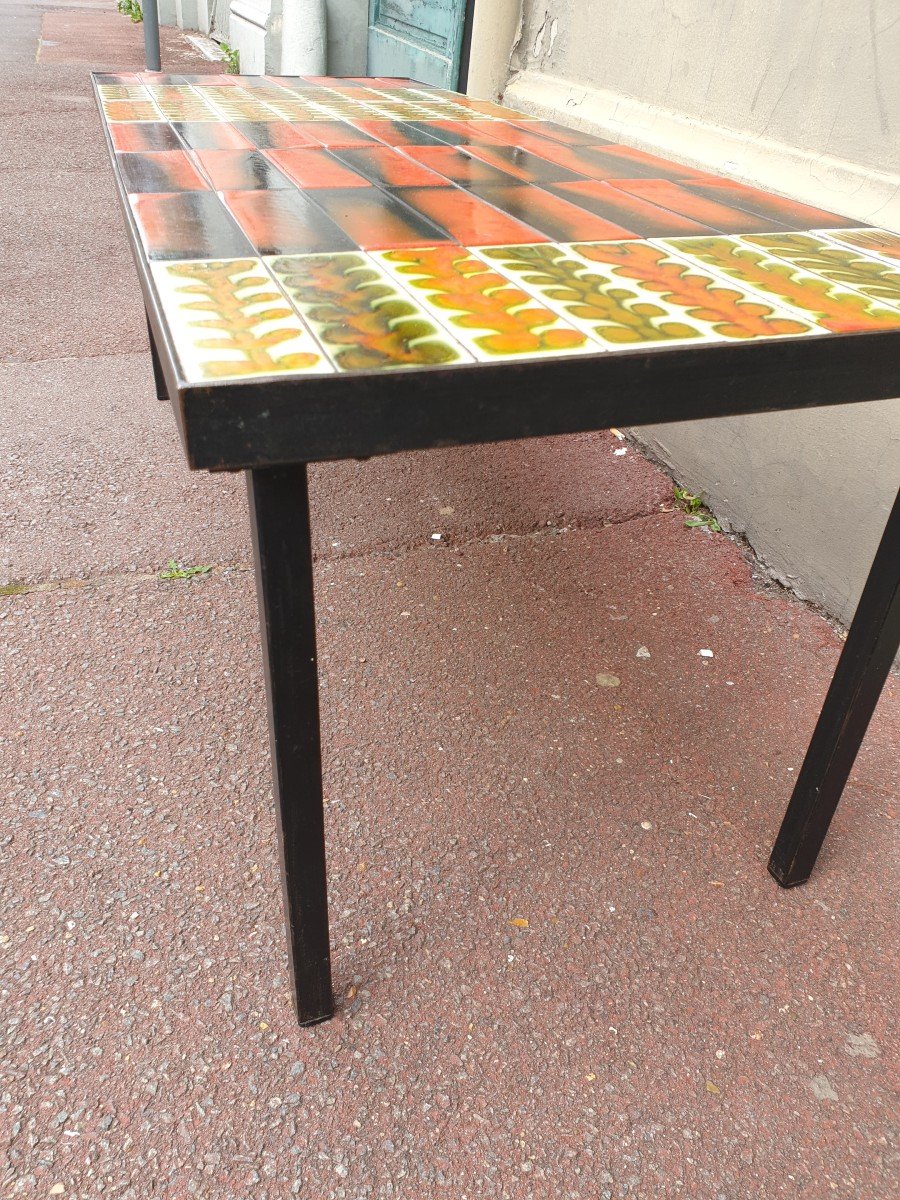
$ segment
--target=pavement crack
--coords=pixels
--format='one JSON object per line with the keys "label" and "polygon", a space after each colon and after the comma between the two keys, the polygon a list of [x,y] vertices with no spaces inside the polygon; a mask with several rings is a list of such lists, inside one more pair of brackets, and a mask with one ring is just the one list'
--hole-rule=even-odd
{"label": "pavement crack", "polygon": [[[315,551],[313,555],[314,563],[323,565],[379,556],[398,556],[422,550],[429,547],[455,551],[486,544],[510,544],[540,537],[556,537],[575,532],[617,527],[665,514],[670,510],[663,508],[624,515],[615,519],[573,520],[564,524],[537,522],[530,528],[507,532],[479,533],[469,537],[441,537],[440,541],[434,540],[432,536],[417,538],[404,542],[354,548],[340,553]],[[123,571],[102,574],[30,581],[14,579],[0,586],[0,599],[12,599],[26,595],[82,591],[152,582],[169,586],[200,583],[204,580],[234,574],[250,574],[255,570],[251,563],[238,562],[213,565],[190,578],[163,579],[164,566],[153,572]]]}
{"label": "pavement crack", "polygon": [[165,568],[152,572],[128,571],[84,577],[71,577],[30,582],[14,580],[0,587],[0,599],[10,599],[24,595],[86,590],[108,587],[113,588],[136,583],[155,582],[171,586],[194,582],[199,579],[235,573],[247,573],[253,570],[250,564],[237,563],[212,566],[203,574],[190,579],[163,579],[160,574]]}
{"label": "pavement crack", "polygon": [[442,534],[438,539],[433,534],[397,541],[353,547],[345,551],[313,554],[315,562],[340,562],[356,560],[372,556],[399,555],[428,547],[457,550],[479,545],[509,543],[542,535],[554,537],[570,533],[618,527],[637,521],[668,514],[672,509],[660,506],[654,509],[643,510],[611,518],[575,518],[562,522],[537,521],[531,526],[511,531],[478,532],[469,536],[457,536]]}

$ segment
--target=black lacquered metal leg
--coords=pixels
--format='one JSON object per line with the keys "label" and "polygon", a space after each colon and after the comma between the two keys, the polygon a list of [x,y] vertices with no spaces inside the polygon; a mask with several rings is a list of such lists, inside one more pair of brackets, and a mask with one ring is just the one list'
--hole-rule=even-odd
{"label": "black lacquered metal leg", "polygon": [[148,319],[146,323],[152,361],[156,395],[157,399],[163,401],[168,400],[168,392],[153,332]]}
{"label": "black lacquered metal leg", "polygon": [[860,601],[769,862],[769,871],[782,887],[797,886],[809,878],[900,643],[900,492],[897,496]]}
{"label": "black lacquered metal leg", "polygon": [[306,466],[302,465],[254,470],[247,472],[269,714],[270,740],[285,913],[296,1012],[300,1023],[306,1026],[329,1018],[333,1011],[330,963],[313,581]]}

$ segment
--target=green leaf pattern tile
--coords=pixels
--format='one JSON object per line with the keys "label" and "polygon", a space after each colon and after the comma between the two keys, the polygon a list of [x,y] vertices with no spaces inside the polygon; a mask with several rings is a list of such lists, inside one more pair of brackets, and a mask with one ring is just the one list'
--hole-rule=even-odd
{"label": "green leaf pattern tile", "polygon": [[377,368],[432,365],[472,360],[470,355],[414,302],[411,296],[370,258],[359,252],[304,256],[285,256],[268,259],[270,268],[339,370],[372,370]]}
{"label": "green leaf pattern tile", "polygon": [[761,298],[736,286],[734,282],[687,264],[661,247],[639,240],[621,242],[580,244],[568,248],[619,287],[624,283],[640,289],[646,296],[666,305],[674,314],[686,317],[710,339],[745,340],[762,337],[797,336],[820,332],[807,321],[799,321],[795,313],[769,300],[762,302]]}
{"label": "green leaf pattern tile", "polygon": [[523,246],[494,247],[478,252],[485,260],[586,333],[604,348],[703,340],[702,330],[634,286],[618,286],[606,276],[591,268],[584,260],[569,253],[563,245],[548,243]]}
{"label": "green leaf pattern tile", "polygon": [[836,333],[900,329],[900,310],[864,296],[860,292],[811,272],[796,264],[773,256],[737,237],[692,237],[679,239],[665,239],[660,242],[677,255],[740,282],[742,288],[768,298],[774,298],[797,313],[813,319],[825,330]]}
{"label": "green leaf pattern tile", "polygon": [[794,234],[742,236],[742,240],[772,255],[838,284],[851,288],[872,299],[900,306],[900,264],[888,267],[880,260],[854,250],[837,247],[822,239],[804,234]]}
{"label": "green leaf pattern tile", "polygon": [[331,372],[331,365],[259,258],[153,264],[151,269],[184,376],[189,383],[272,375]]}
{"label": "green leaf pattern tile", "polygon": [[487,361],[522,357],[583,353],[596,349],[586,334],[546,305],[540,304],[529,294],[463,247],[449,245],[377,252],[372,255],[480,360]]}
{"label": "green leaf pattern tile", "polygon": [[885,260],[892,265],[900,265],[900,234],[881,228],[871,228],[849,229],[840,229],[815,230],[816,235],[841,247],[859,251]]}
{"label": "green leaf pattern tile", "polygon": [[480,252],[482,256],[610,349],[663,346],[696,341],[812,333],[811,325],[741,292],[705,272],[695,270],[642,242],[563,245],[550,244],[493,248]]}

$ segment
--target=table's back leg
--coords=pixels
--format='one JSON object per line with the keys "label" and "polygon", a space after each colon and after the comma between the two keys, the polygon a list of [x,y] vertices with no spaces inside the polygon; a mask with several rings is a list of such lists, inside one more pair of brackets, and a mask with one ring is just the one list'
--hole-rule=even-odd
{"label": "table's back leg", "polygon": [[247,472],[269,716],[270,740],[287,935],[297,1016],[304,1026],[329,1018],[333,1012],[330,964],[313,581],[306,466],[302,464]]}
{"label": "table's back leg", "polygon": [[899,492],[861,597],[801,771],[769,861],[769,871],[782,887],[793,887],[808,880],[900,644],[900,496]]}
{"label": "table's back leg", "polygon": [[152,327],[148,318],[146,322],[150,349],[156,394],[156,398],[161,401],[168,401],[168,392]]}

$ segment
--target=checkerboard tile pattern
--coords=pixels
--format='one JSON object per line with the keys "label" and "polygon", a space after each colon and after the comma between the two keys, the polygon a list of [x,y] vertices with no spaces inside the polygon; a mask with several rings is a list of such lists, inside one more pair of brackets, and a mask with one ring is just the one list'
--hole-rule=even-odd
{"label": "checkerboard tile pattern", "polygon": [[93,76],[115,163],[186,385],[257,377],[450,366],[505,359],[598,353],[725,340],[752,340],[900,328],[900,236],[578,131],[408,80],[118,74]]}

